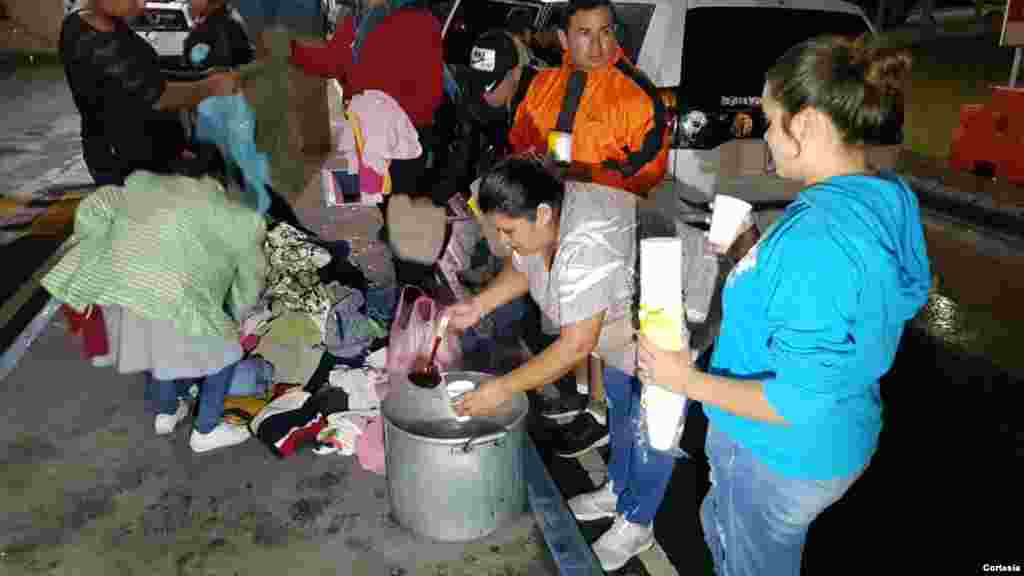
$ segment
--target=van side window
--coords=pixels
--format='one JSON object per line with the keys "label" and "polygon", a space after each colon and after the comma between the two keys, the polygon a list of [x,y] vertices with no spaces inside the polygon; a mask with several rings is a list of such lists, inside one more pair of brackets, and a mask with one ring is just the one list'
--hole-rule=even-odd
{"label": "van side window", "polygon": [[737,127],[745,123],[748,128],[738,137],[761,138],[767,125],[760,109],[760,99],[767,71],[786,50],[803,41],[819,35],[830,34],[856,37],[869,31],[868,24],[860,14],[808,9],[796,9],[780,7],[703,6],[690,9],[686,13],[681,82],[677,99],[679,104],[678,128],[675,133],[676,147],[710,149],[737,137]]}

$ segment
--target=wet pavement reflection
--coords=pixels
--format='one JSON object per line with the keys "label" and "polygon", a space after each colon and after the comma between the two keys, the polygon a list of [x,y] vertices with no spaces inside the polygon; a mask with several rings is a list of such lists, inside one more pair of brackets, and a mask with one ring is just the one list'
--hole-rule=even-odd
{"label": "wet pavement reflection", "polygon": [[927,304],[912,324],[947,346],[972,356],[982,356],[1001,368],[1017,375],[1024,375],[1024,356],[1018,353],[1019,342],[1024,338],[1024,309],[1019,302],[1024,290],[1024,252],[1012,244],[1016,241],[996,238],[986,232],[940,219],[926,218],[926,235],[933,274],[933,288]]}

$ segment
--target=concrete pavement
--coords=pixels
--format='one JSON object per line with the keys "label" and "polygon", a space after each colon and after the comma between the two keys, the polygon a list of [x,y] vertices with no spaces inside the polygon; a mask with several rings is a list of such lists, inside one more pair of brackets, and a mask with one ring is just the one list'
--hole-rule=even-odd
{"label": "concrete pavement", "polygon": [[0,81],[0,97],[5,113],[0,123],[0,174],[4,175],[0,187],[0,195],[24,197],[39,189],[51,186],[92,182],[81,158],[80,131],[80,120],[59,66],[32,69],[19,69],[17,74]]}

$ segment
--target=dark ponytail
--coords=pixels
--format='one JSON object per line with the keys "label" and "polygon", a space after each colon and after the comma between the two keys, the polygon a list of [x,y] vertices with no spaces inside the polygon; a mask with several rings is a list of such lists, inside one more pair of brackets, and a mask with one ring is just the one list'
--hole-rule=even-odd
{"label": "dark ponytail", "polygon": [[789,119],[805,107],[813,107],[829,115],[847,144],[880,144],[894,127],[902,126],[905,88],[912,61],[908,51],[881,46],[876,40],[863,37],[856,40],[834,36],[825,36],[812,39],[797,45],[786,52],[767,73],[770,94],[781,106],[785,113],[784,128],[788,131]]}

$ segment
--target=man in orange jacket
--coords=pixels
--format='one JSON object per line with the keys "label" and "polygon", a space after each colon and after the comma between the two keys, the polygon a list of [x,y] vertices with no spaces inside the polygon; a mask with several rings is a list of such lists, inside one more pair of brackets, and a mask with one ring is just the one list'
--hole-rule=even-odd
{"label": "man in orange jacket", "polygon": [[574,0],[569,3],[558,34],[564,53],[561,68],[542,70],[532,82],[524,100],[519,107],[509,137],[513,152],[533,150],[543,153],[558,147],[570,151],[570,158],[555,158],[570,162],[568,178],[588,180],[629,191],[644,196],[664,178],[668,159],[666,111],[651,81],[626,58],[615,37],[613,6],[609,0]]}

